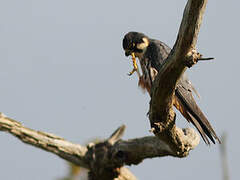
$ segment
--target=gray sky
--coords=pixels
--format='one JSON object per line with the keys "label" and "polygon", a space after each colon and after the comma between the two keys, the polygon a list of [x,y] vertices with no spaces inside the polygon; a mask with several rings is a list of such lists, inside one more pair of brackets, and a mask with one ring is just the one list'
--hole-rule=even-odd
{"label": "gray sky", "polygon": [[[0,78],[0,111],[31,128],[53,133],[73,142],[82,144],[95,137],[107,138],[119,125],[125,124],[127,127],[124,139],[146,136],[151,134],[147,131],[151,128],[146,115],[148,109],[149,97],[138,89],[136,75],[131,77],[125,75],[132,69],[130,59],[125,57],[121,46],[123,35],[129,31],[136,31],[143,32],[152,38],[159,39],[167,43],[170,47],[174,44],[186,1],[181,0],[161,1],[141,1],[133,0],[109,1],[43,0],[39,1],[21,0],[0,0],[0,57],[1,61]],[[210,0],[207,6],[197,45],[199,52],[208,57],[216,57],[215,61],[199,63],[188,71],[190,78],[200,93],[202,97],[198,103],[209,119],[219,136],[225,131],[228,136],[227,140],[230,171],[231,179],[237,179],[239,175],[239,121],[238,117],[239,105],[239,68],[240,63],[238,59],[239,33],[239,10],[240,2],[231,0],[227,1]],[[49,153],[24,144],[15,138],[5,133],[0,132],[0,140],[1,144],[0,153],[0,179],[9,180],[17,179],[52,180],[62,176],[67,172],[65,162],[58,157]],[[219,156],[219,145],[208,147],[201,141],[200,145],[186,158],[180,159],[168,157],[146,160],[139,165],[129,167],[139,179],[199,179],[222,179],[221,166]],[[190,126],[182,117],[178,115],[177,120],[178,126]]]}

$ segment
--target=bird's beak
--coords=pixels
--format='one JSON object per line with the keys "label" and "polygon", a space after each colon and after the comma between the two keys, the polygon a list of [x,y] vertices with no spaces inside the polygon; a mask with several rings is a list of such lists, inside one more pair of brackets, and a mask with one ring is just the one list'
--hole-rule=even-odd
{"label": "bird's beak", "polygon": [[127,56],[131,55],[131,52],[126,50],[125,52],[125,56],[129,57]]}

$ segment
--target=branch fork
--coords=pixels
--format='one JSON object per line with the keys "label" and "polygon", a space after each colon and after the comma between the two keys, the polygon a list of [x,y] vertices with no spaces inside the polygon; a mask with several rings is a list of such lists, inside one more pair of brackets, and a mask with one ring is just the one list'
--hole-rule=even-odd
{"label": "branch fork", "polygon": [[167,59],[161,68],[154,82],[151,94],[150,108],[149,115],[150,123],[154,133],[157,137],[165,142],[176,152],[181,156],[186,156],[188,153],[188,141],[182,135],[183,131],[175,126],[176,115],[173,109],[173,98],[175,91],[176,85],[178,81],[182,74],[186,71],[187,67],[191,67],[196,64],[200,60],[205,60],[213,58],[202,58],[202,55],[196,51],[197,38],[200,28],[204,11],[205,11],[207,0],[188,0],[187,4],[185,8],[183,17],[176,42],[169,55]]}

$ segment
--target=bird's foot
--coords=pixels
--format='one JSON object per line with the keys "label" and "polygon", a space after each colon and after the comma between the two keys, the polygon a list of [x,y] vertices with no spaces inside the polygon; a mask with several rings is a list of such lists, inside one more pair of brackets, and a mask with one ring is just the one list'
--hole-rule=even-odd
{"label": "bird's foot", "polygon": [[136,58],[134,53],[132,53],[131,56],[132,56],[133,70],[129,73],[127,74],[130,76],[135,72],[139,71],[138,70],[138,67],[136,62]]}
{"label": "bird's foot", "polygon": [[137,69],[133,68],[133,70],[127,74],[130,76],[133,74],[135,74],[133,73],[137,71]]}

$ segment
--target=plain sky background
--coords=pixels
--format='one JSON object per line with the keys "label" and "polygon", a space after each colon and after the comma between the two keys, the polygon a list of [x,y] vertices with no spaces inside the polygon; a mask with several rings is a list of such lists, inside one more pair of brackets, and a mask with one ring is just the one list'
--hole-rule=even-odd
{"label": "plain sky background", "polygon": [[[10,117],[19,121],[28,127],[38,130],[53,133],[75,143],[83,144],[95,137],[106,138],[120,125],[125,124],[127,127],[124,139],[140,137],[149,135],[150,124],[146,115],[148,108],[149,99],[148,94],[143,94],[137,86],[137,75],[130,77],[126,75],[132,68],[130,58],[126,58],[122,49],[122,37],[129,31],[136,31],[143,32],[153,38],[162,40],[172,47],[175,41],[185,5],[187,1],[179,0],[149,1],[129,0],[114,1],[110,0],[95,1],[67,0],[0,0],[0,57],[1,61],[0,76],[0,111]],[[209,0],[202,24],[197,47],[199,52],[206,57],[215,57],[214,61],[204,63],[200,62],[188,71],[188,75],[202,97],[198,103],[209,119],[218,135],[227,132],[227,146],[231,179],[239,179],[239,108],[240,104],[239,97],[239,40],[239,12],[240,2],[233,0],[225,1]],[[52,154],[24,144],[14,137],[0,131],[0,180],[53,180],[67,174],[67,167],[65,161]],[[131,171],[141,180],[150,179],[192,179],[196,180],[207,179],[222,179],[222,174],[219,150],[219,145],[206,146],[201,139],[200,145],[186,158],[181,159],[169,157],[149,159],[137,166],[130,166]],[[178,114],[177,119],[178,125],[182,127],[192,127]]]}

